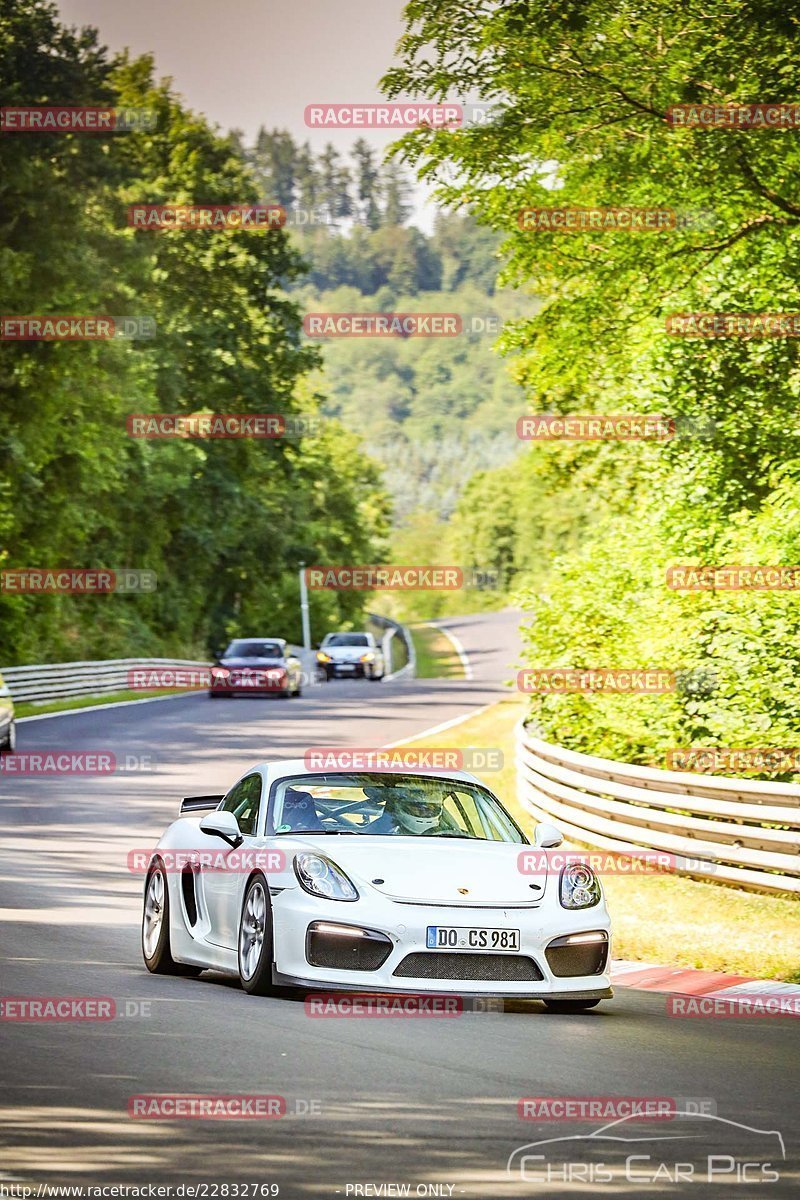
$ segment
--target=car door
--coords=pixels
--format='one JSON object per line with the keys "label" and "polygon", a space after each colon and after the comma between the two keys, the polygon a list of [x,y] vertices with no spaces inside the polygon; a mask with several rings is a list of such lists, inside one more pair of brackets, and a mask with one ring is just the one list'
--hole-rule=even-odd
{"label": "car door", "polygon": [[207,839],[220,860],[224,859],[230,865],[228,870],[214,870],[201,865],[198,880],[209,925],[208,940],[216,945],[234,949],[237,943],[239,916],[239,897],[241,893],[242,873],[247,869],[244,863],[244,852],[254,843],[263,789],[262,776],[256,772],[242,778],[226,795],[220,807],[235,814],[244,841],[236,851],[219,838],[214,837]]}

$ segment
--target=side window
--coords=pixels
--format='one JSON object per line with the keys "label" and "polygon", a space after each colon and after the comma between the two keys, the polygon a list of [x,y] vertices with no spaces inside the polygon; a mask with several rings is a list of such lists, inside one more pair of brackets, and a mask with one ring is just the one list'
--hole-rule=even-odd
{"label": "side window", "polygon": [[221,806],[224,810],[233,812],[237,819],[241,833],[248,835],[255,835],[262,791],[262,780],[260,774],[253,774],[246,777],[233,787],[224,800]]}

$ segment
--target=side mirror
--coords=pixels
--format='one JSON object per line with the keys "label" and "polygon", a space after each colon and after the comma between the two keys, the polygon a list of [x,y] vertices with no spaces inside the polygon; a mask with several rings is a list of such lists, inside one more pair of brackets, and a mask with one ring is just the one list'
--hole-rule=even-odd
{"label": "side mirror", "polygon": [[232,847],[237,848],[244,840],[240,832],[237,820],[232,812],[225,810],[215,810],[201,819],[199,828],[206,835],[220,837]]}
{"label": "side mirror", "polygon": [[538,823],[534,832],[534,845],[539,848],[545,849],[559,847],[563,842],[563,836],[559,830],[552,825],[545,823]]}

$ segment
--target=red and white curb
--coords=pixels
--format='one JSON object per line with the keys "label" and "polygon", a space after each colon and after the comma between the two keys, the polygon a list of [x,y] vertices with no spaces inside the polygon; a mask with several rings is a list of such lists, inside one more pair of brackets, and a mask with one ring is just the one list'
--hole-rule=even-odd
{"label": "red and white curb", "polygon": [[654,965],[622,960],[613,960],[611,966],[612,983],[621,987],[727,1002],[730,1007],[741,1008],[741,1015],[749,1015],[754,1012],[772,1015],[800,1017],[800,985],[776,980],[760,980],[745,976],[715,971]]}

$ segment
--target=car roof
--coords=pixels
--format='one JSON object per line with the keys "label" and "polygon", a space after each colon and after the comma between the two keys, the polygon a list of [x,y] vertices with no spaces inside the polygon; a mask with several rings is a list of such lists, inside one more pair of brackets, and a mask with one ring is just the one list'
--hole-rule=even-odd
{"label": "car roof", "polygon": [[245,774],[250,774],[259,769],[272,783],[280,779],[299,775],[362,774],[384,774],[389,777],[400,775],[409,776],[417,776],[421,779],[432,777],[448,779],[485,786],[478,778],[469,772],[460,770],[436,770],[426,771],[400,770],[372,767],[364,771],[345,768],[337,769],[323,769],[317,770],[308,766],[303,758],[257,763]]}
{"label": "car roof", "polygon": [[230,642],[243,641],[266,641],[278,643],[283,645],[287,644],[286,639],[270,635],[256,635],[239,635],[230,638]]}

